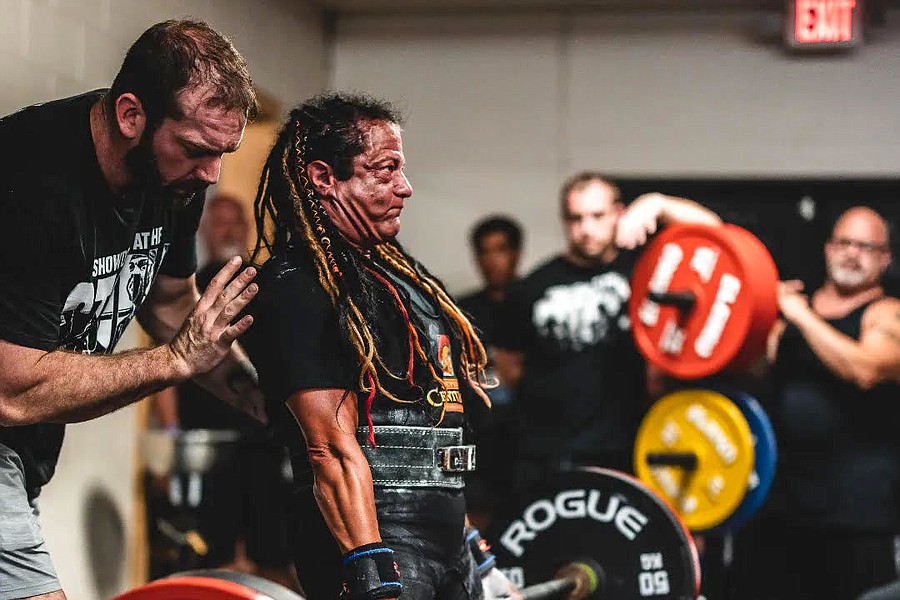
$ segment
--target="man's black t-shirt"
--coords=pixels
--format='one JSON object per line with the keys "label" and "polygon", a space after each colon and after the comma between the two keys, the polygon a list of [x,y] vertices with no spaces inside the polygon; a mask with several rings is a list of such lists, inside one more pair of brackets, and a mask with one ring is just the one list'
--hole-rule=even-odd
{"label": "man's black t-shirt", "polygon": [[481,341],[487,346],[492,346],[503,321],[506,306],[505,302],[493,300],[485,289],[459,297],[458,304],[469,316],[481,335]]}
{"label": "man's black t-shirt", "polygon": [[[113,194],[105,183],[94,149],[89,120],[90,108],[104,93],[100,90],[65,99],[32,106],[0,119],[0,144],[9,151],[0,169],[0,339],[14,344],[48,351],[61,348],[86,354],[111,352],[146,297],[157,274],[188,278],[196,270],[195,234],[203,203],[199,198],[177,212],[171,199],[140,190],[120,197]],[[46,483],[53,473],[63,438],[64,425],[42,424],[0,429],[0,442],[16,450],[24,462],[27,484],[32,491]]]}
{"label": "man's black t-shirt", "polygon": [[633,252],[620,252],[611,264],[587,268],[577,266],[560,257],[554,258],[538,268],[511,290],[508,317],[498,335],[497,347],[523,352],[525,358],[523,374],[515,397],[521,421],[519,445],[523,459],[587,462],[615,457],[620,461],[629,455],[638,422],[647,404],[644,363],[633,342],[627,308],[630,291],[629,280],[635,257]]}
{"label": "man's black t-shirt", "polygon": [[[293,457],[295,480],[309,482],[309,469],[302,433],[283,403],[296,392],[309,389],[343,389],[357,392],[360,425],[365,426],[367,393],[361,389],[359,359],[340,331],[336,309],[320,283],[311,259],[305,250],[290,250],[285,255],[269,259],[257,275],[260,291],[249,308],[255,323],[242,340],[257,370],[271,423],[280,439],[289,446]],[[382,360],[396,377],[381,374],[381,382],[393,395],[408,402],[397,402],[379,393],[373,400],[371,412],[373,425],[461,427],[465,425],[463,397],[468,402],[470,391],[458,363],[460,349],[452,337],[445,317],[432,302],[402,277],[385,272],[384,276],[392,280],[416,329],[419,341],[431,364],[430,368],[417,357],[413,371],[414,387],[404,381],[410,350],[408,329],[400,311],[387,296],[378,301],[383,303],[378,323],[372,324]],[[433,372],[443,381],[443,385],[434,379]]]}

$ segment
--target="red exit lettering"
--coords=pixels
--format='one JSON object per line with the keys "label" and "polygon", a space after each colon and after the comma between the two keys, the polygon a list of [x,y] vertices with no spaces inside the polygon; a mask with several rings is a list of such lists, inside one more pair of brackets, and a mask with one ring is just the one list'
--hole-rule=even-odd
{"label": "red exit lettering", "polygon": [[795,9],[795,21],[794,34],[796,42],[804,44],[851,42],[853,38],[853,12],[856,7],[856,0],[796,0]]}

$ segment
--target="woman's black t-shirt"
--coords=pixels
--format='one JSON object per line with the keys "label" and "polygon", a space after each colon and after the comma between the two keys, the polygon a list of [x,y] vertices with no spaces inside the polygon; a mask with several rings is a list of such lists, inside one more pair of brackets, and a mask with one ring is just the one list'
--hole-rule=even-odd
{"label": "woman's black t-shirt", "polygon": [[[337,311],[320,283],[311,259],[305,250],[293,250],[268,260],[256,278],[261,289],[249,308],[255,322],[242,341],[258,371],[271,423],[279,437],[292,451],[296,479],[309,482],[309,469],[302,433],[284,403],[295,392],[310,389],[342,389],[357,392],[360,426],[366,426],[367,396],[360,383],[360,360],[340,330]],[[378,348],[383,362],[395,376],[380,373],[380,381],[401,403],[377,393],[370,410],[373,425],[465,427],[465,407],[471,392],[458,363],[460,349],[451,335],[448,320],[430,298],[401,276],[385,271],[383,276],[391,281],[415,327],[419,343],[430,363],[430,367],[417,356],[414,363],[412,387],[405,379],[410,353],[408,329],[401,311],[388,294],[378,294],[375,301],[380,303],[378,323],[370,324],[378,337]]]}

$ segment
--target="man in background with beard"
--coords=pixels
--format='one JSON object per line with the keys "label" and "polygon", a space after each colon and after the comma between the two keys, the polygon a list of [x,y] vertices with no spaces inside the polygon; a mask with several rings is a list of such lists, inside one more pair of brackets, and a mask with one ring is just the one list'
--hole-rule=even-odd
{"label": "man in background with beard", "polygon": [[780,282],[779,303],[782,319],[770,335],[769,354],[771,393],[764,403],[772,420],[778,445],[778,462],[775,483],[758,522],[743,529],[736,542],[734,591],[737,598],[854,599],[864,590],[898,579],[900,516],[900,300],[886,295],[881,280],[891,260],[887,222],[871,208],[856,206],[841,214],[825,246],[826,282],[807,299],[800,281]]}
{"label": "man in background with beard", "polygon": [[[247,122],[257,114],[258,104],[244,60],[225,37],[199,21],[169,21],[149,27],[130,48],[111,88],[32,106],[0,119],[0,142],[8,151],[0,169],[0,445],[0,600],[31,598],[65,599],[37,522],[36,497],[53,474],[63,440],[64,424],[97,418],[166,387],[195,378],[223,400],[246,405],[251,413],[260,399],[252,366],[233,341],[252,324],[252,316],[234,320],[256,293],[253,268],[238,274],[240,258],[231,259],[200,297],[195,284],[195,235],[206,188],[217,181],[223,154],[237,150]],[[135,315],[158,346],[111,355],[122,332]]]}

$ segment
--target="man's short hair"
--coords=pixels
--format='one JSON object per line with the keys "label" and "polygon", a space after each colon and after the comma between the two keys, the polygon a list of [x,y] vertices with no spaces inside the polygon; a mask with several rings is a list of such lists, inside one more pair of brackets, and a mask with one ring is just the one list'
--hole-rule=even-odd
{"label": "man's short hair", "polygon": [[480,252],[481,244],[485,237],[493,233],[499,232],[505,235],[510,245],[516,250],[520,250],[522,243],[522,230],[519,224],[514,220],[508,217],[501,215],[494,215],[485,218],[476,223],[470,233],[470,243],[473,251]]}
{"label": "man's short hair", "polygon": [[203,21],[193,20],[170,20],[150,26],[130,47],[112,84],[108,96],[109,108],[113,106],[117,98],[126,93],[133,93],[141,102],[151,127],[168,117],[182,119],[177,102],[179,92],[188,87],[211,85],[215,91],[211,101],[225,110],[240,110],[248,120],[253,120],[259,112],[259,105],[245,61],[229,40]]}
{"label": "man's short hair", "polygon": [[611,180],[603,174],[593,171],[581,171],[569,177],[563,184],[560,193],[560,208],[561,214],[565,216],[567,213],[567,202],[571,193],[578,191],[594,183],[600,183],[608,186],[613,191],[613,201],[617,203],[621,201],[621,193],[619,187]]}

